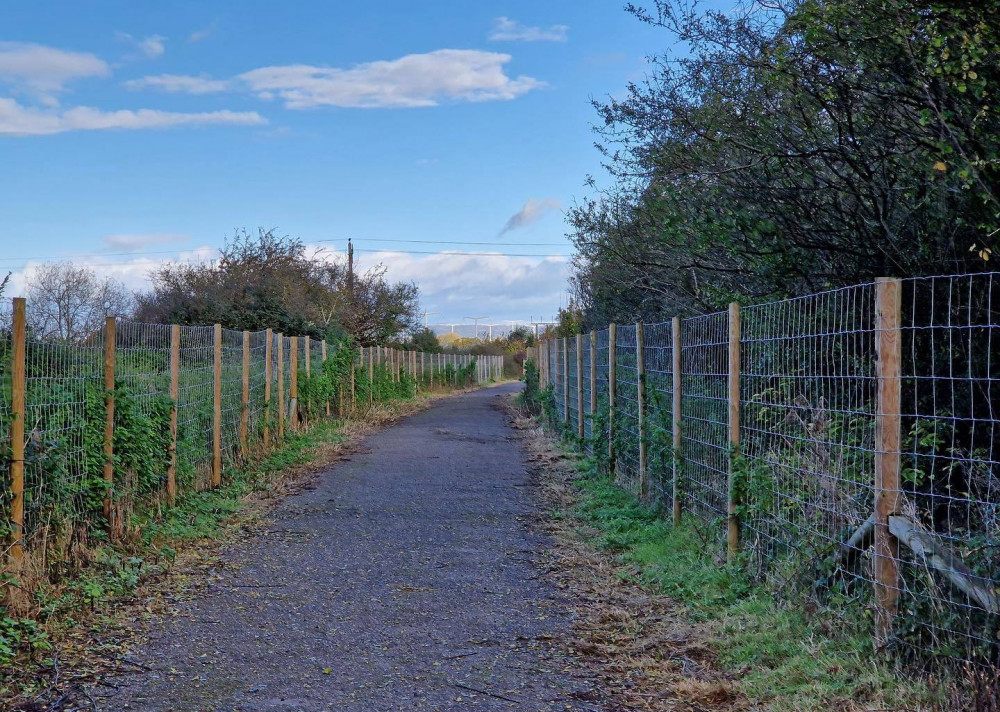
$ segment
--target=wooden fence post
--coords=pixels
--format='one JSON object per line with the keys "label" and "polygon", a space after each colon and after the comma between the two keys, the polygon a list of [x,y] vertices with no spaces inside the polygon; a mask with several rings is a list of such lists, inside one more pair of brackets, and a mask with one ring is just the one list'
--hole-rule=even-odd
{"label": "wooden fence post", "polygon": [[214,324],[214,366],[213,373],[214,377],[213,400],[213,451],[212,470],[211,475],[213,488],[221,485],[221,390],[222,368],[222,329],[221,324]]}
{"label": "wooden fence post", "polygon": [[[327,342],[325,338],[321,342],[321,359],[324,367],[328,357],[327,346]],[[325,404],[325,412],[327,417],[330,417],[331,413],[331,406],[328,398]]]}
{"label": "wooden fence post", "polygon": [[170,374],[169,397],[171,402],[170,417],[170,431],[169,460],[167,472],[166,492],[169,505],[175,504],[177,495],[176,472],[178,461],[177,449],[178,429],[179,381],[180,365],[180,325],[171,325],[170,338]]}
{"label": "wooden fence post", "polygon": [[[355,359],[355,355],[352,349],[352,357],[350,365],[350,379],[351,401],[351,407],[352,413],[355,411],[357,398],[356,397],[356,372],[358,363]],[[363,365],[363,357],[360,348],[357,355]]]}
{"label": "wooden fence post", "polygon": [[[596,330],[592,330],[590,334],[590,413],[593,424],[593,419],[597,412],[597,334]],[[595,439],[598,435],[592,431],[592,435]]]}
{"label": "wooden fence post", "polygon": [[303,342],[304,346],[305,372],[308,379],[311,375],[310,365],[311,361],[310,353],[311,351],[311,340],[310,336],[306,335]]}
{"label": "wooden fence post", "polygon": [[283,333],[278,333],[277,360],[278,422],[278,440],[283,442],[285,431],[284,382],[284,344],[285,338]]}
{"label": "wooden fence post", "polygon": [[672,400],[673,419],[672,428],[672,445],[673,451],[672,466],[672,521],[674,526],[679,526],[682,510],[679,480],[682,472],[682,462],[680,458],[682,442],[681,418],[682,414],[682,361],[681,322],[680,317],[676,316],[672,318],[672,383],[673,387]]}
{"label": "wooden fence post", "polygon": [[877,646],[884,647],[890,634],[899,596],[898,541],[889,530],[889,517],[899,513],[900,502],[901,388],[901,312],[900,283],[899,279],[881,278],[877,281],[875,310],[877,399],[875,428],[875,591],[877,606]]}
{"label": "wooden fence post", "polygon": [[636,327],[636,352],[637,386],[638,432],[639,440],[639,497],[644,500],[648,494],[647,470],[646,417],[646,384],[644,326],[642,322],[637,322]]}
{"label": "wooden fence post", "polygon": [[265,447],[270,446],[271,395],[273,332],[271,328],[267,328],[265,336],[265,369],[264,402],[264,417],[263,440]]}
{"label": "wooden fence post", "polygon": [[243,348],[241,410],[241,417],[239,431],[239,436],[241,452],[243,458],[247,458],[249,453],[248,442],[249,412],[250,378],[250,332],[244,329],[243,336]]}
{"label": "wooden fence post", "polygon": [[610,474],[613,479],[617,477],[615,442],[616,434],[615,430],[616,412],[617,377],[617,324],[612,322],[609,326],[609,360],[608,381],[609,403],[609,417],[608,421],[609,435],[608,449]]}
{"label": "wooden fence post", "polygon": [[374,390],[373,386],[374,382],[374,359],[375,357],[373,347],[369,346],[368,349],[368,372],[369,389],[370,403],[374,403]]}
{"label": "wooden fence post", "polygon": [[105,401],[105,423],[103,449],[104,458],[103,477],[106,484],[106,492],[103,507],[103,512],[109,528],[113,528],[112,515],[113,459],[113,443],[115,400],[114,394],[116,357],[116,321],[114,317],[107,317],[105,330],[104,377]]}
{"label": "wooden fence post", "polygon": [[11,385],[11,415],[10,434],[11,462],[10,467],[12,500],[11,505],[11,523],[12,543],[11,556],[14,562],[19,562],[23,559],[24,547],[24,468],[26,401],[26,300],[22,298],[13,298]]}
{"label": "wooden fence post", "polygon": [[293,430],[297,429],[299,424],[297,399],[298,391],[297,365],[298,351],[298,337],[290,337],[289,344],[290,348],[289,361],[290,378],[289,401],[289,408],[290,426]]}
{"label": "wooden fence post", "polygon": [[728,438],[731,451],[729,465],[727,517],[728,522],[727,543],[727,560],[733,562],[740,549],[741,532],[737,509],[740,504],[736,483],[737,476],[736,467],[740,444],[740,390],[741,348],[740,305],[734,302],[729,305],[728,372]]}
{"label": "wooden fence post", "polygon": [[584,412],[584,391],[583,384],[584,380],[583,367],[583,338],[582,333],[576,333],[576,359],[577,381],[577,415],[578,423],[577,432],[578,438],[582,441],[585,433]]}
{"label": "wooden fence post", "polygon": [[563,380],[562,386],[563,392],[563,418],[564,424],[567,428],[569,424],[569,391],[568,368],[568,337],[564,337],[562,340],[562,371],[561,375]]}

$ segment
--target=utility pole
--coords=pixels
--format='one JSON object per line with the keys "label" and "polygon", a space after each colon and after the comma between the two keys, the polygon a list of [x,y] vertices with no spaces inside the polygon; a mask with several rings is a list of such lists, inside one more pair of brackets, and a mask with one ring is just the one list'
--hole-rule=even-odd
{"label": "utility pole", "polygon": [[348,240],[348,291],[350,300],[353,305],[354,299],[354,252],[351,237]]}

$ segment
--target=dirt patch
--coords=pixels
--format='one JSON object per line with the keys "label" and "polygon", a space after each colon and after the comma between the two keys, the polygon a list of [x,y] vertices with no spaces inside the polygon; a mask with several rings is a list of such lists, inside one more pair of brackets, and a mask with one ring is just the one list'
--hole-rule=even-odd
{"label": "dirt patch", "polygon": [[[597,670],[601,680],[601,692],[614,702],[615,709],[667,711],[749,710],[751,704],[737,692],[733,676],[720,670],[714,661],[708,633],[687,622],[677,603],[626,579],[633,573],[593,546],[597,532],[572,516],[541,516],[534,523],[558,544],[546,554],[546,575],[571,596],[576,613],[572,627],[575,651]],[[556,442],[531,418],[524,415],[509,399],[501,404],[528,454],[533,487],[552,512],[569,513],[577,500],[575,461],[561,453]]]}

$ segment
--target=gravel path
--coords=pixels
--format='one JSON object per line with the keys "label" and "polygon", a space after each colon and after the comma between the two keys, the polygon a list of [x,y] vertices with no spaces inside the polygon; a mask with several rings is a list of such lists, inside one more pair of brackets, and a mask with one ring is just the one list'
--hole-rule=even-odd
{"label": "gravel path", "polygon": [[493,401],[516,387],[504,386],[440,400],[435,406],[370,436],[348,461],[337,463],[321,474],[314,489],[293,496],[277,507],[270,528],[224,554],[221,576],[204,597],[183,606],[178,617],[155,625],[135,661],[151,670],[138,676],[113,680],[98,689],[100,710],[198,711],[203,710],[598,710],[586,670],[567,654],[564,635],[571,625],[569,602],[541,576],[537,564],[548,541],[529,526],[537,512],[522,450]]}

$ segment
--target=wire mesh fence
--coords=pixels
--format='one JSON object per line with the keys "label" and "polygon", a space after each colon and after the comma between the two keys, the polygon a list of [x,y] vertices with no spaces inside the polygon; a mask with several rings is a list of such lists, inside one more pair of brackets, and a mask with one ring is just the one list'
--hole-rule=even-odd
{"label": "wire mesh fence", "polygon": [[[178,326],[110,320],[106,327],[76,342],[38,338],[29,330],[15,340],[8,308],[0,309],[0,427],[4,445],[0,468],[0,500],[6,554],[64,549],[90,528],[124,523],[140,504],[219,484],[222,469],[249,458],[278,441],[280,434],[328,413],[322,403],[307,410],[292,398],[299,390],[315,401],[339,398],[344,413],[356,402],[351,390],[358,387],[358,350],[345,343],[327,344],[321,340],[199,326]],[[378,391],[372,400],[411,397],[417,390],[413,355],[397,352],[395,387]],[[474,368],[474,356],[449,355],[453,384],[463,386],[496,371],[495,357],[484,357],[491,368]],[[17,418],[12,406],[16,393],[24,399],[23,477],[14,482],[12,424]],[[14,341],[24,345],[23,378],[14,376]],[[324,368],[324,359],[339,355],[343,368]],[[23,516],[15,512],[14,499],[24,504]],[[360,378],[368,381],[368,369],[362,369]],[[217,446],[222,466],[214,461]]]}
{"label": "wire mesh fence", "polygon": [[[604,413],[610,412],[609,358],[615,354],[614,473],[620,485],[635,492],[645,480],[649,499],[669,512],[676,475],[679,506],[707,522],[738,521],[736,543],[752,573],[775,583],[780,590],[853,610],[861,621],[873,610],[890,623],[875,641],[922,665],[941,659],[1000,664],[1000,356],[1000,274],[976,274],[867,284],[737,309],[735,325],[726,311],[680,320],[680,450],[673,449],[674,339],[670,323],[644,324],[644,372],[639,373],[635,325],[618,325],[616,344],[609,343],[609,329],[596,332],[596,382],[593,395],[585,386],[586,411],[595,394]],[[574,385],[573,359],[563,359],[562,340],[550,342],[547,378],[556,400],[555,416],[563,420],[562,395],[567,384]],[[639,472],[639,381],[645,384],[644,424],[645,472]],[[899,326],[878,318],[885,296],[899,293],[890,303],[900,315]],[[608,431],[587,431],[590,452],[607,452]],[[886,473],[887,453],[899,456],[899,466]],[[883,521],[877,510],[886,500],[892,504]],[[894,391],[903,406],[892,408]]]}

